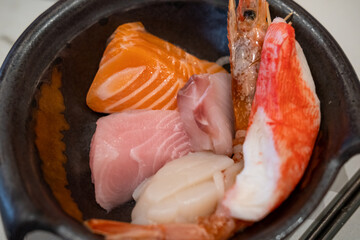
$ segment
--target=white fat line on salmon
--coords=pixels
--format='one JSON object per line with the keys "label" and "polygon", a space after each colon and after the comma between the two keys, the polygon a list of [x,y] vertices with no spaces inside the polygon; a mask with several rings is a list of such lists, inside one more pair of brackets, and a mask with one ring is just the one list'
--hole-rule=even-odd
{"label": "white fat line on salmon", "polygon": [[192,64],[189,66],[185,65],[187,64],[182,62],[183,66],[187,69],[188,75],[186,76],[191,76],[196,72],[195,67],[195,66],[196,65]]}
{"label": "white fat line on salmon", "polygon": [[[105,100],[112,97],[133,83],[143,72],[146,68],[146,66],[139,66],[141,67],[131,68],[127,68],[118,72],[117,72],[112,75],[104,82],[100,85],[97,91],[97,95],[101,100]],[[108,88],[111,88],[111,85],[115,84],[120,80],[118,79],[122,79],[126,78],[123,76],[132,76],[130,80],[125,83],[121,88],[116,89],[116,91],[112,91]]]}
{"label": "white fat line on salmon", "polygon": [[204,68],[203,68],[204,66],[197,62],[196,61],[196,65],[194,64],[192,64],[192,65],[188,67],[189,71],[190,71],[191,68],[191,71],[188,76],[190,76],[194,75],[195,71],[196,73],[196,68],[195,68],[196,66],[201,68],[202,73],[203,72],[206,72]]}
{"label": "white fat line on salmon", "polygon": [[165,44],[166,48],[167,51],[170,52],[170,44]]}
{"label": "white fat line on salmon", "polygon": [[[172,86],[164,95],[159,98],[152,104],[147,108],[149,109],[153,109],[159,104],[172,94],[172,93],[174,89],[178,89],[179,88],[179,84],[178,82]],[[171,106],[169,105],[173,104],[176,99],[177,98],[173,98],[166,106]],[[164,106],[162,109],[166,109]]]}
{"label": "white fat line on salmon", "polygon": [[[121,56],[123,52],[118,50],[125,50],[136,45],[134,43],[133,41],[133,38],[137,36],[134,34],[132,34],[128,36],[123,36],[121,40],[122,40],[123,43],[122,44],[117,46],[117,47],[110,48],[110,50],[106,49],[100,64],[99,70],[103,69],[109,63],[113,62],[116,58],[116,57]],[[106,62],[104,59],[105,56],[114,55],[111,53],[114,53],[117,52],[119,53],[115,54],[113,58],[107,58]]]}
{"label": "white fat line on salmon", "polygon": [[126,41],[129,41],[128,43],[124,44],[123,43],[120,47],[120,49],[125,50],[133,47],[136,45],[132,42],[129,42],[133,40],[131,38],[130,37],[129,40]]}
{"label": "white fat line on salmon", "polygon": [[176,94],[175,97],[170,100],[163,108],[164,109],[169,109],[171,105],[173,105],[176,101]]}
{"label": "white fat line on salmon", "polygon": [[175,57],[172,56],[168,58],[171,59],[171,65],[174,66],[175,66],[176,61]]}
{"label": "white fat line on salmon", "polygon": [[174,73],[173,73],[170,75],[157,86],[153,91],[148,94],[143,98],[139,101],[133,105],[128,108],[132,109],[137,109],[139,107],[146,101],[155,95],[161,90],[164,89],[169,82],[174,76]]}
{"label": "white fat line on salmon", "polygon": [[[189,67],[190,67],[194,68],[193,64],[190,64],[188,67],[188,60],[186,59],[180,59],[179,61],[178,59],[179,67],[178,65],[178,70],[180,71],[183,76],[191,76],[191,73]],[[176,69],[176,66],[175,67]]]}
{"label": "white fat line on salmon", "polygon": [[[101,60],[99,65],[99,69],[98,71],[102,70],[105,66],[114,61],[114,59],[112,58],[108,58],[104,56],[103,56]],[[108,50],[107,54],[112,55],[113,55],[114,51],[115,52],[119,50],[115,48],[110,48],[112,49]],[[114,54],[114,56],[117,56],[117,54]],[[121,54],[120,52],[119,55]]]}
{"label": "white fat line on salmon", "polygon": [[166,54],[163,49],[156,49],[156,53],[160,56]]}
{"label": "white fat line on salmon", "polygon": [[[100,72],[104,70],[102,69],[106,69],[107,66],[116,61],[117,61],[118,58],[122,56],[123,52],[122,51],[120,52],[113,57],[109,58],[105,62],[104,58],[105,60],[106,58],[104,54],[100,63],[98,72]],[[113,48],[105,55],[107,56],[112,52],[119,51],[117,50],[119,49]],[[126,45],[133,45],[133,43],[129,43]],[[121,47],[119,48],[123,49],[123,47]]]}
{"label": "white fat line on salmon", "polygon": [[157,79],[160,72],[160,66],[158,62],[155,68],[156,69],[154,73],[153,73],[151,77],[148,81],[140,87],[138,88],[130,94],[125,97],[121,98],[120,100],[113,104],[109,106],[106,110],[108,111],[122,104],[135,96],[143,90],[150,85]]}

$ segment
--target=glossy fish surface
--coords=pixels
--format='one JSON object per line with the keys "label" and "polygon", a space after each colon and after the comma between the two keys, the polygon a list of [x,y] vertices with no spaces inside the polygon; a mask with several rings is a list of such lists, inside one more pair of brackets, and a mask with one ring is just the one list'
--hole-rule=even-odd
{"label": "glossy fish surface", "polygon": [[146,178],[151,176],[167,162],[185,155],[191,151],[189,139],[185,131],[178,112],[174,110],[130,110],[125,112],[111,114],[105,117],[100,118],[97,122],[97,127],[91,143],[90,154],[90,166],[92,173],[92,180],[95,186],[95,193],[98,204],[108,211],[120,204],[130,200],[134,189]]}
{"label": "glossy fish surface", "polygon": [[155,36],[147,32],[144,27],[140,22],[134,22],[120,25],[110,38],[110,41],[103,55],[98,71],[92,84],[88,92],[86,101],[88,106],[94,111],[108,113],[117,112],[129,109],[157,109],[172,110],[177,108],[176,96],[179,89],[184,86],[192,74],[226,72],[222,67],[214,63],[199,59],[178,47]]}
{"label": "glossy fish surface", "polygon": [[319,129],[320,123],[320,103],[315,91],[315,85],[302,49],[295,39],[295,32],[293,27],[280,18],[276,18],[270,26],[266,34],[262,51],[260,66],[255,95],[250,116],[248,128],[244,144],[244,170],[237,176],[236,185],[227,193],[224,203],[230,210],[233,217],[249,221],[259,221],[283,202],[290,194],[300,180],[308,164]]}

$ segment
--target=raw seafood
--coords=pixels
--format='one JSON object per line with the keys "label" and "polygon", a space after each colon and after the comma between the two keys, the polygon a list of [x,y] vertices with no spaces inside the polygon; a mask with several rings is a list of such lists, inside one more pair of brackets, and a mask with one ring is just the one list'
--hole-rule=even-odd
{"label": "raw seafood", "polygon": [[179,223],[187,223],[196,222],[197,218],[201,216],[209,216],[215,209],[217,204],[223,197],[228,185],[233,185],[233,182],[225,184],[225,175],[226,169],[235,168],[235,171],[240,171],[240,166],[234,164],[233,160],[227,156],[214,154],[210,152],[196,152],[172,161],[168,163],[163,167],[141,187],[140,193],[135,197],[136,203],[132,213],[132,223],[139,224]]}
{"label": "raw seafood", "polygon": [[193,75],[186,84],[178,93],[178,107],[185,129],[189,135],[192,148],[196,151],[210,150],[217,154],[232,155],[232,141],[234,134],[234,117],[232,100],[230,95],[231,89],[231,79],[230,74],[224,73],[219,73],[215,74],[209,74]]}
{"label": "raw seafood", "polygon": [[[152,175],[167,162],[187,154],[190,150],[195,151],[211,150],[218,154],[226,154],[231,155],[232,151],[233,123],[233,117],[231,96],[227,93],[231,91],[230,75],[226,73],[219,73],[212,75],[198,75],[193,77],[179,93],[179,113],[174,110],[130,110],[102,118],[98,122],[91,146],[90,161],[97,202],[104,208],[108,210],[130,199],[132,192],[142,180]],[[122,183],[114,186],[114,181]]]}
{"label": "raw seafood", "polygon": [[250,1],[244,0],[240,0],[237,8],[235,11],[235,0],[229,0],[228,27],[228,33],[230,56],[231,71],[232,77],[232,91],[235,119],[235,129],[236,133],[234,143],[234,159],[238,161],[243,160],[242,151],[242,146],[248,125],[248,120],[254,95],[259,66],[262,47],[265,35],[268,25],[267,18],[270,19],[267,10],[268,3],[264,0]]}
{"label": "raw seafood", "polygon": [[236,185],[228,192],[224,202],[225,206],[229,208],[233,217],[250,221],[259,221],[284,201],[294,189],[302,176],[308,163],[319,130],[320,120],[320,105],[315,90],[315,86],[306,59],[300,46],[296,41],[294,29],[281,18],[276,18],[270,26],[266,34],[262,54],[254,101],[252,107],[249,126],[244,145],[244,170],[237,176]]}
{"label": "raw seafood", "polygon": [[190,76],[194,74],[207,73],[226,72],[223,68],[217,64],[199,59],[177,47],[147,32],[141,22],[125,23],[119,26],[112,36],[110,42],[105,51],[95,78],[88,92],[86,101],[88,106],[94,111],[108,113],[117,112],[128,109],[176,109],[176,96],[179,89],[184,86]]}
{"label": "raw seafood", "polygon": [[[295,33],[293,28],[283,20],[277,19],[270,25],[265,38],[261,58],[261,63],[254,101],[251,111],[250,123],[244,146],[245,169],[237,176],[236,183],[230,190],[225,193],[225,197],[211,216],[206,218],[199,218],[198,224],[163,224],[146,226],[102,220],[91,220],[84,223],[93,231],[104,235],[109,239],[119,239],[126,238],[133,239],[145,237],[150,238],[175,239],[180,235],[182,239],[225,239],[229,237],[235,232],[251,224],[251,222],[260,220],[282,203],[295,187],[301,177],[310,158],[312,150],[320,126],[320,104],[315,92],[315,86],[306,61],[301,49],[295,40]],[[236,219],[245,219],[245,221],[240,221]]]}
{"label": "raw seafood", "polygon": [[97,128],[92,140],[90,152],[90,166],[92,174],[92,179],[95,186],[96,201],[105,209],[109,211],[114,207],[129,200],[135,188],[146,178],[151,176],[167,162],[185,155],[191,151],[189,139],[184,129],[179,113],[173,110],[132,110],[113,114],[100,118],[97,122]]}

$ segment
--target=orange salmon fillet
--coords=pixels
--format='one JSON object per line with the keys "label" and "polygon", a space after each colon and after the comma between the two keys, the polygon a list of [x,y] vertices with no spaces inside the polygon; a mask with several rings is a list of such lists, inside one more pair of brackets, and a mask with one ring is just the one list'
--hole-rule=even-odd
{"label": "orange salmon fillet", "polygon": [[172,110],[177,108],[176,96],[179,89],[183,87],[192,74],[227,72],[222,67],[214,63],[199,59],[178,47],[159,38],[147,32],[144,27],[140,22],[134,22],[120,25],[113,34],[100,63],[98,71],[88,92],[86,100],[88,106],[93,110],[98,112],[109,113],[122,111],[128,109],[163,109]]}

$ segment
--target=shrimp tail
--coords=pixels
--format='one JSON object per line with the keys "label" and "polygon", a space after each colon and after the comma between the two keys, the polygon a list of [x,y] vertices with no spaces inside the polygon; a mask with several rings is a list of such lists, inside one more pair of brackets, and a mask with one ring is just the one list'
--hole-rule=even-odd
{"label": "shrimp tail", "polygon": [[204,227],[210,236],[217,240],[223,240],[227,239],[232,236],[237,232],[242,231],[253,224],[253,222],[236,219],[230,216],[229,210],[221,204],[219,204],[217,209],[215,213],[208,217],[200,218],[198,224]]}
{"label": "shrimp tail", "polygon": [[138,239],[163,239],[172,240],[179,239],[179,235],[184,240],[191,240],[195,239],[204,240],[211,240],[214,238],[209,235],[205,229],[201,226],[194,224],[169,224],[147,225],[140,225],[121,222],[108,220],[96,219],[90,219],[83,224],[96,234],[100,234],[106,236],[106,240],[110,240],[131,239],[135,240]]}

